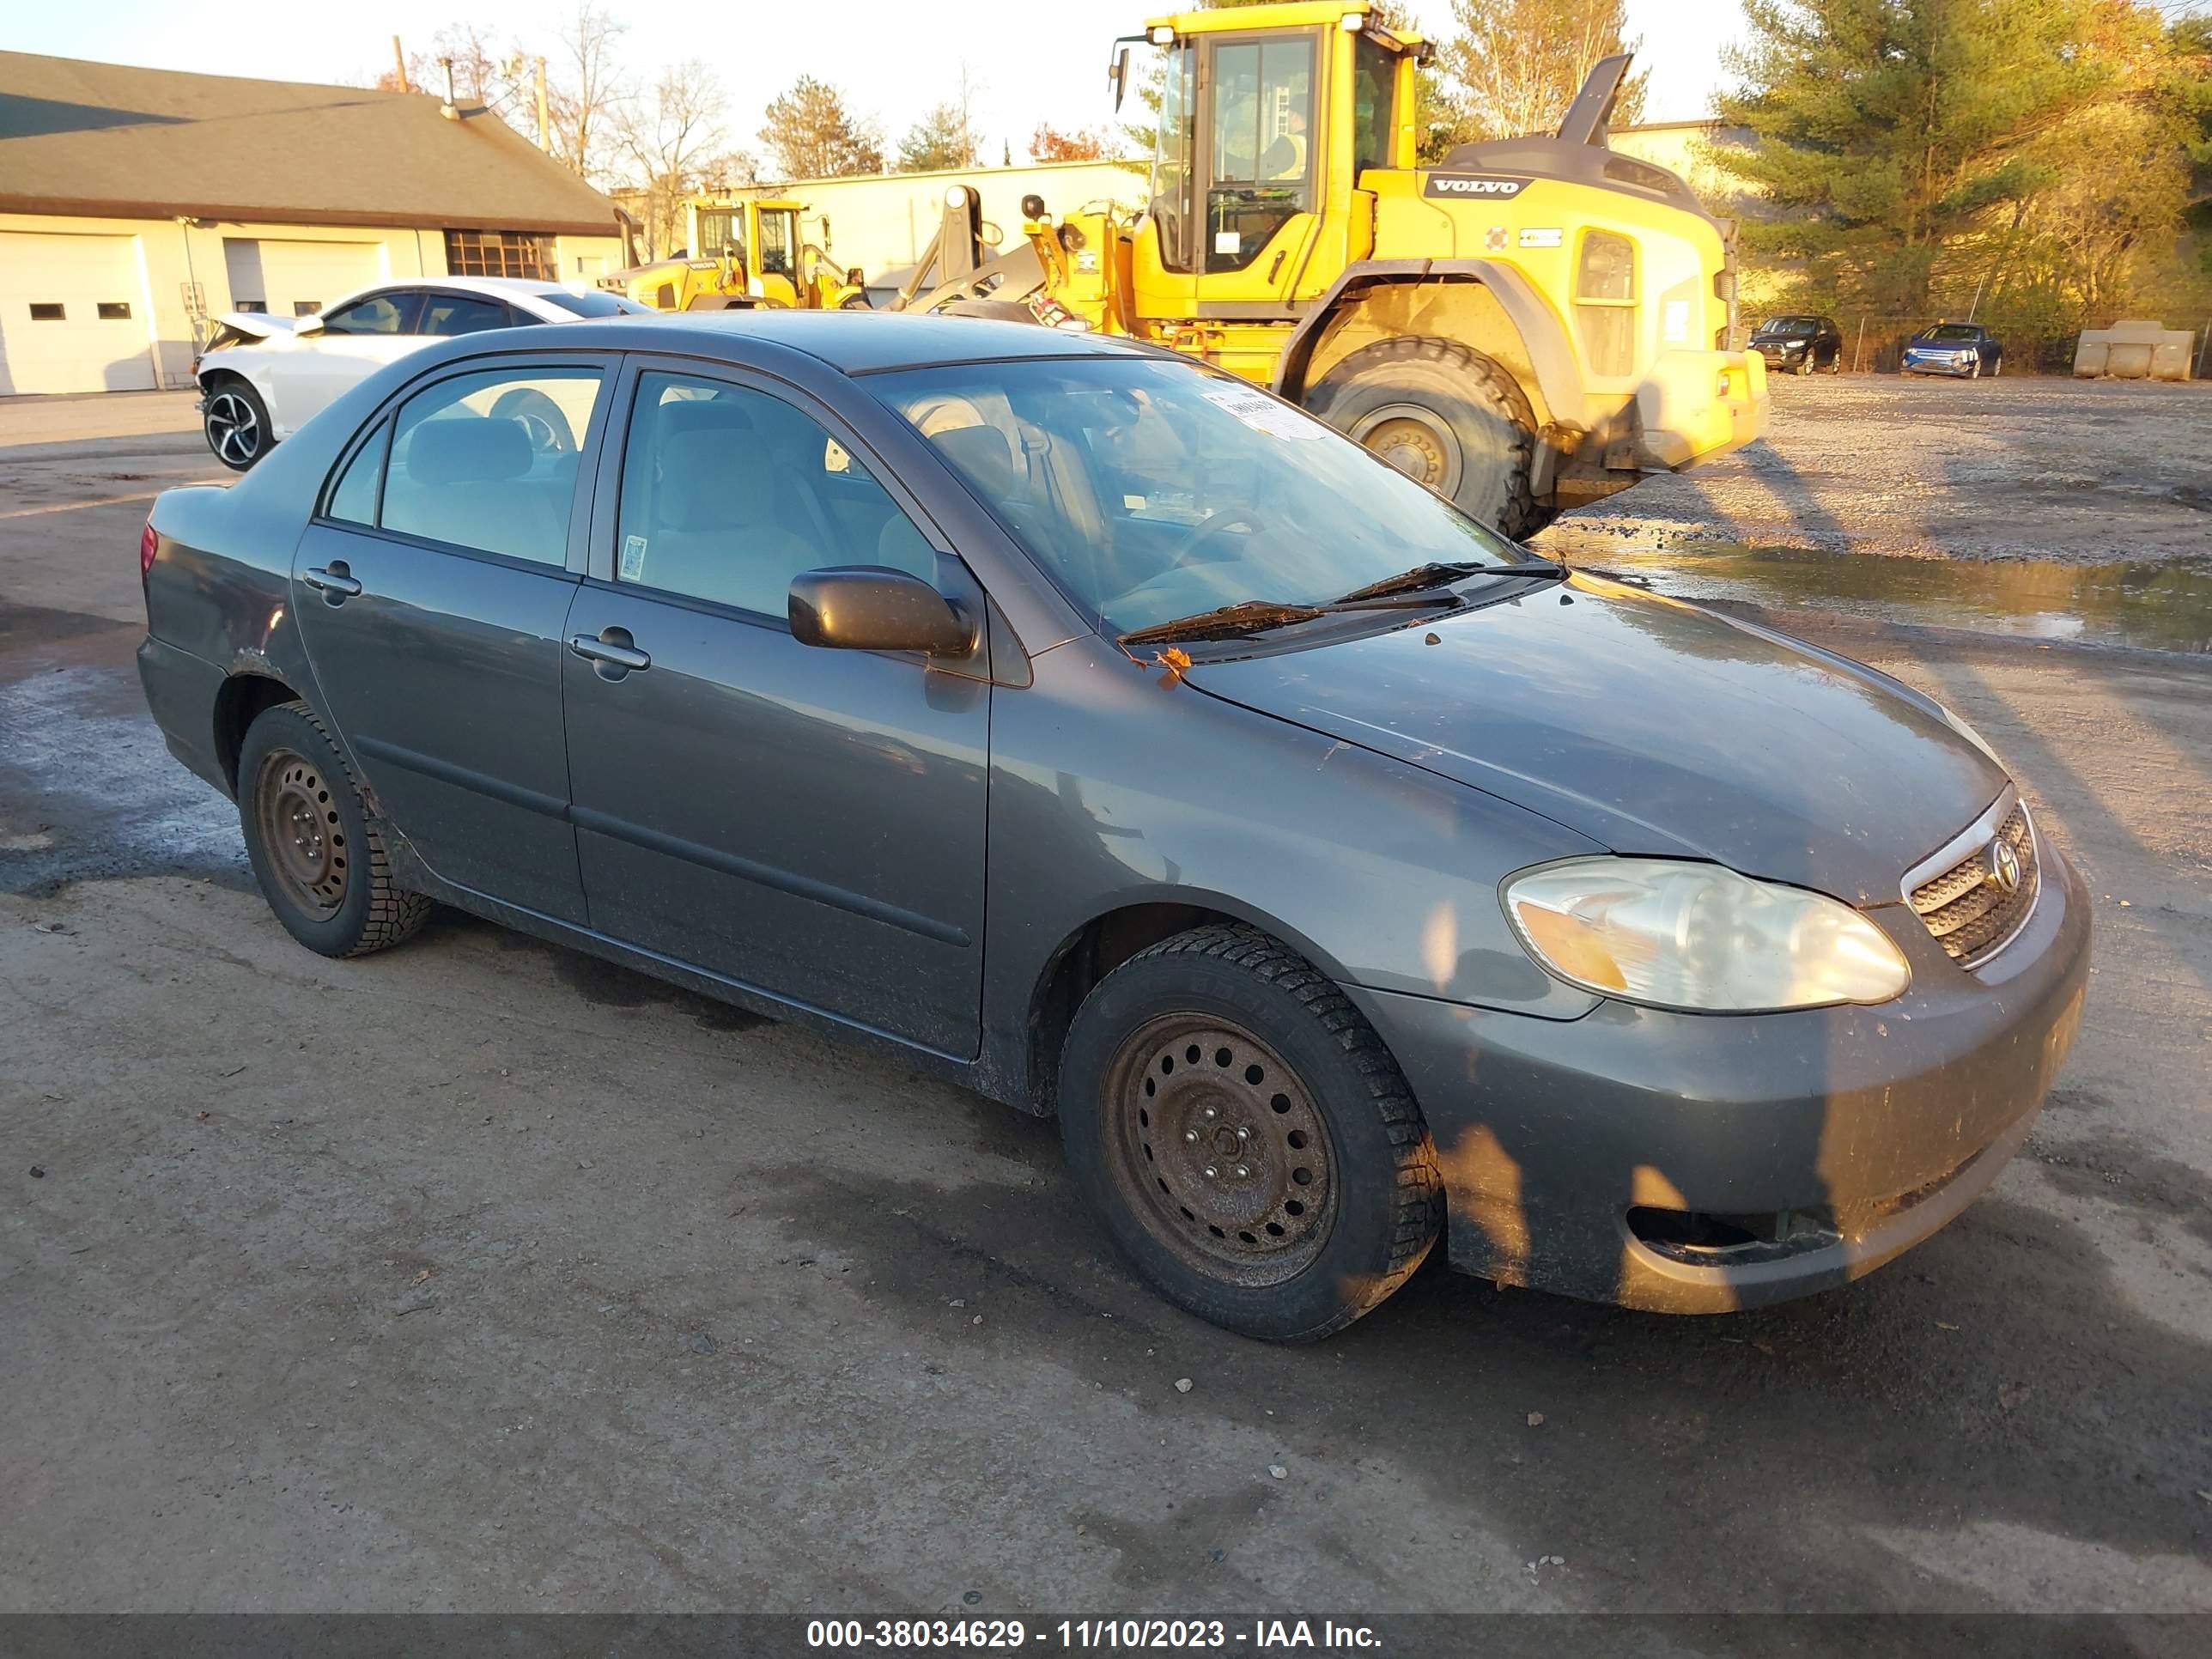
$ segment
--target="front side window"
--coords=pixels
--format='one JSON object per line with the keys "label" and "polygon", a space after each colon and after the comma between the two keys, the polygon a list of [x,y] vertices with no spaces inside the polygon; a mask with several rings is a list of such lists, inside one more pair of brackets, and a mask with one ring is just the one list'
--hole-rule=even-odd
{"label": "front side window", "polygon": [[412,325],[422,296],[408,290],[370,295],[330,313],[321,324],[324,333],[337,335],[395,335],[414,332]]}
{"label": "front side window", "polygon": [[1208,144],[1210,175],[1206,222],[1206,269],[1210,271],[1242,270],[1255,258],[1283,224],[1310,204],[1312,171],[1310,141],[1313,45],[1310,39],[1225,44],[1215,47]]}
{"label": "front side window", "polygon": [[1316,605],[1424,562],[1520,562],[1520,550],[1335,430],[1231,377],[1175,362],[1102,357],[951,366],[868,376],[865,384],[914,426],[1078,606],[1116,635],[1224,605],[1255,601]]}
{"label": "front side window", "polygon": [[805,571],[839,564],[882,564],[933,580],[938,556],[915,525],[861,463],[804,410],[778,398],[728,383],[660,373],[641,375],[626,452],[617,520],[616,580],[786,621],[790,582]]}
{"label": "front side window", "polygon": [[601,391],[602,374],[595,368],[550,368],[489,371],[441,381],[410,399],[398,411],[384,477],[380,523],[388,531],[546,565],[563,564],[580,447]]}
{"label": "front side window", "polygon": [[430,336],[456,336],[508,326],[514,319],[505,307],[498,302],[475,296],[434,292],[426,295],[422,319],[416,331]]}

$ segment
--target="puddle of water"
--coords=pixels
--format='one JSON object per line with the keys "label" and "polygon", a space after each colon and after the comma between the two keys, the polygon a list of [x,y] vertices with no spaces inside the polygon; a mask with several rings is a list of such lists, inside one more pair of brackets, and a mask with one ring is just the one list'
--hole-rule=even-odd
{"label": "puddle of water", "polygon": [[2111,644],[2190,653],[2212,653],[2212,568],[2144,563],[2072,564],[2052,561],[1970,562],[1711,543],[1654,554],[1603,555],[1577,562],[1595,573],[1615,574],[1682,599],[1734,599],[1776,609],[1816,609],[1892,622],[1956,628],[2021,637]]}

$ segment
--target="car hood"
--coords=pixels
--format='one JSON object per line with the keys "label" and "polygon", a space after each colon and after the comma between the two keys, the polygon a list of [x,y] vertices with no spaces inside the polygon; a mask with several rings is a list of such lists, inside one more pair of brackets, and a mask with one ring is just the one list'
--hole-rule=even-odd
{"label": "car hood", "polygon": [[1774,632],[1617,583],[1580,574],[1450,617],[1310,648],[1194,664],[1184,678],[1204,692],[1406,761],[1547,816],[1620,854],[1712,859],[1747,874],[1803,885],[1863,904],[1898,902],[1903,872],[1963,830],[2004,787],[2005,773],[1988,750],[1937,704],[1876,672]]}

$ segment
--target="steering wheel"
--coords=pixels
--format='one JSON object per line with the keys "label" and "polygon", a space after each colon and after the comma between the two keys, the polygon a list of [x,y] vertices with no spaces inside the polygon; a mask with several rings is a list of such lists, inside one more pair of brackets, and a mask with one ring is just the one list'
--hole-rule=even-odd
{"label": "steering wheel", "polygon": [[1194,562],[1197,551],[1215,538],[1233,530],[1239,530],[1249,535],[1260,527],[1250,513],[1240,513],[1231,515],[1214,515],[1200,521],[1173,551],[1161,574],[1166,574]]}

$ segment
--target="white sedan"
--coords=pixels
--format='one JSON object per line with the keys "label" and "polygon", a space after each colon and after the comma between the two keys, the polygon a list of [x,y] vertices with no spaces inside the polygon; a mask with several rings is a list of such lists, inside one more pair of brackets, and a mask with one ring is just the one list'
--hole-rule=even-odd
{"label": "white sedan", "polygon": [[242,471],[359,380],[434,339],[500,328],[654,313],[628,298],[600,291],[575,291],[550,282],[505,277],[447,276],[380,285],[295,320],[255,313],[225,313],[196,365],[204,434],[213,453],[226,466]]}

